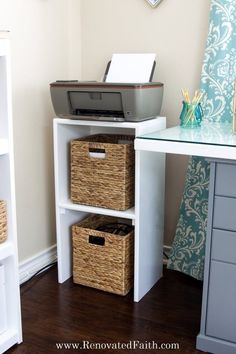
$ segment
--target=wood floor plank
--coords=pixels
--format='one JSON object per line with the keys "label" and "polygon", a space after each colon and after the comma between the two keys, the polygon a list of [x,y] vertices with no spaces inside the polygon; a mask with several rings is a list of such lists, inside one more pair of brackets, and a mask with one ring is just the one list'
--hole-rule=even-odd
{"label": "wood floor plank", "polygon": [[[164,276],[139,303],[134,303],[132,291],[124,297],[81,286],[73,283],[71,279],[62,284],[58,284],[56,267],[32,280],[21,288],[23,330],[24,342],[10,349],[7,353],[19,354],[68,353],[78,352],[83,353],[158,353],[202,353],[195,349],[196,337],[199,331],[201,306],[202,283],[180,273],[164,269]],[[92,343],[127,343],[131,341],[165,343],[179,343],[180,350],[160,350],[154,349],[138,350],[121,350],[63,349],[58,349],[55,343],[82,343],[82,341],[88,341]]]}

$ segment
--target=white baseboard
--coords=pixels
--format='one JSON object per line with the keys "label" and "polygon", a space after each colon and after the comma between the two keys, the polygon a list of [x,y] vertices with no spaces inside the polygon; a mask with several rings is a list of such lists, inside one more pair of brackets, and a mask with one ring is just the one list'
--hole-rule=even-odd
{"label": "white baseboard", "polygon": [[[57,260],[57,251],[56,244],[49,248],[35,255],[20,263],[19,268],[19,274],[20,284],[24,283],[26,281],[33,275],[38,271],[44,267]],[[163,250],[167,255],[168,257],[170,252],[171,248],[170,246],[164,245]],[[167,264],[168,258],[167,260],[165,256],[163,256],[163,264]]]}
{"label": "white baseboard", "polygon": [[[168,257],[169,259],[170,249],[171,251],[171,246],[164,245],[163,248],[163,252],[165,252],[165,253]],[[163,254],[163,264],[166,265],[168,261],[168,260]]]}
{"label": "white baseboard", "polygon": [[26,281],[37,272],[44,267],[57,260],[57,251],[56,244],[47,249],[27,259],[19,264],[19,274],[20,284],[24,283]]}

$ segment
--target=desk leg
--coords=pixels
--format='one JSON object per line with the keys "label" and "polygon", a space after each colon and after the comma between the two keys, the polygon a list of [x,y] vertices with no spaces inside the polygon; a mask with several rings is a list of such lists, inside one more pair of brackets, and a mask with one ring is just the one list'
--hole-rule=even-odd
{"label": "desk leg", "polygon": [[159,280],[162,275],[163,263],[163,239],[164,217],[164,204],[165,182],[165,154],[163,153],[140,151],[136,151],[136,165],[135,188],[135,254],[134,287],[134,301],[138,302],[153,286]]}

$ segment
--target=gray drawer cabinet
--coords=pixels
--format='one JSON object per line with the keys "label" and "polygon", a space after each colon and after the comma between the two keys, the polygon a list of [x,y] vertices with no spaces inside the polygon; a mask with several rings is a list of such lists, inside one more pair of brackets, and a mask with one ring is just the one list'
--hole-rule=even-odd
{"label": "gray drawer cabinet", "polygon": [[236,232],[229,232],[229,231],[213,229],[212,232],[211,256],[211,259],[214,260],[231,263],[236,264]]}
{"label": "gray drawer cabinet", "polygon": [[215,160],[211,160],[211,170],[209,196],[208,211],[208,223],[206,247],[203,293],[201,324],[200,333],[197,338],[197,349],[216,354],[236,354],[236,165],[234,161]]}
{"label": "gray drawer cabinet", "polygon": [[236,265],[222,262],[212,261],[210,269],[209,286],[206,325],[206,335],[230,341],[236,343]]}
{"label": "gray drawer cabinet", "polygon": [[225,197],[215,196],[214,199],[213,221],[213,227],[219,229],[227,230],[236,231],[236,198]]}
{"label": "gray drawer cabinet", "polygon": [[236,199],[236,169],[234,164],[220,163],[222,164],[217,164],[216,169],[215,190],[215,194],[221,196],[235,197]]}

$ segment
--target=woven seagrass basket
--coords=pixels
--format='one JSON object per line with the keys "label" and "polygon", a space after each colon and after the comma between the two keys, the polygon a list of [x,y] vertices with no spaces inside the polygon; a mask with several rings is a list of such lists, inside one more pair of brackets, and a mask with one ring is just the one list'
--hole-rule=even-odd
{"label": "woven seagrass basket", "polygon": [[7,211],[6,202],[1,200],[0,201],[0,243],[4,242],[7,238]]}
{"label": "woven seagrass basket", "polygon": [[95,288],[105,291],[121,295],[125,295],[129,292],[133,285],[134,253],[134,232],[133,230],[124,236],[120,236],[109,233],[96,230],[100,226],[109,223],[114,223],[118,222],[117,218],[104,216],[92,215],[81,222],[72,226],[73,250],[73,281],[75,283]]}
{"label": "woven seagrass basket", "polygon": [[134,206],[134,176],[135,172],[134,137],[130,136],[106,134],[98,134],[71,141],[71,198],[73,202],[82,204],[108,208],[116,210],[125,210]]}

